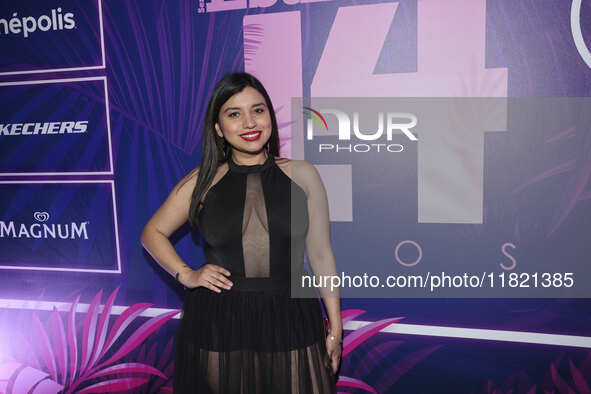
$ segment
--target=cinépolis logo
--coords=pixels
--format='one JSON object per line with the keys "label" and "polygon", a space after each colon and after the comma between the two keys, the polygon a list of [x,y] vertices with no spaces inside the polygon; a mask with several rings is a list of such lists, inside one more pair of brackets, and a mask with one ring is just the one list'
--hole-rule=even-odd
{"label": "cin\u00e9polis logo", "polygon": [[50,15],[41,15],[36,17],[32,16],[19,16],[17,12],[12,13],[12,18],[0,18],[0,34],[8,35],[13,34],[18,35],[22,34],[24,38],[28,38],[30,34],[39,30],[45,32],[52,30],[70,30],[76,28],[76,24],[73,12],[62,13],[61,6],[56,9],[51,9]]}
{"label": "cin\u00e9polis logo", "polygon": [[[338,152],[345,151],[351,153],[376,152],[388,152],[395,153],[404,151],[404,145],[397,143],[390,143],[394,134],[403,134],[411,141],[417,141],[417,137],[409,130],[417,125],[417,116],[411,113],[401,112],[377,112],[377,130],[360,130],[359,121],[359,112],[352,112],[353,122],[347,112],[332,108],[326,108],[319,110],[304,106],[304,114],[308,117],[306,125],[306,139],[311,141],[314,137],[314,123],[319,127],[320,134],[328,132],[328,125],[323,114],[331,114],[336,117],[338,124],[338,143],[318,143],[318,152]],[[360,143],[352,143],[352,130],[355,139],[364,142]],[[387,143],[378,142],[385,135]]]}
{"label": "cin\u00e9polis logo", "polygon": [[0,123],[0,136],[36,135],[41,134],[41,135],[54,134],[75,134],[86,133],[88,126],[88,121],[62,121],[60,122],[40,122],[18,123],[10,123],[4,124]]}
{"label": "cin\u00e9polis logo", "polygon": [[33,215],[35,222],[31,223],[20,223],[13,221],[7,222],[0,220],[0,238],[20,238],[47,239],[88,239],[87,228],[90,221],[65,223],[47,223],[50,217],[49,213],[45,212],[35,212]]}

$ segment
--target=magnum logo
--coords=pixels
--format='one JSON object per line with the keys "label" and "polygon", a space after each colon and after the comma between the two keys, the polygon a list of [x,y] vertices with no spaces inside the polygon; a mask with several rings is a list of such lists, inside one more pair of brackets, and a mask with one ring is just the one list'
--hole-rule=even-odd
{"label": "magnum logo", "polygon": [[65,223],[47,223],[50,217],[49,213],[45,212],[34,212],[33,217],[36,222],[32,223],[18,223],[14,221],[0,221],[0,238],[20,238],[47,239],[88,239],[87,226],[90,221]]}

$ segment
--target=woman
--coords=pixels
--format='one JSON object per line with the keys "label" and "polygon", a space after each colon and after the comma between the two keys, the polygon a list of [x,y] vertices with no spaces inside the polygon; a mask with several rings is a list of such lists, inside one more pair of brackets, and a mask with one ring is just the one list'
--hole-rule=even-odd
{"label": "woman", "polygon": [[[330,325],[330,332],[326,331],[318,298],[291,298],[289,294],[303,274],[304,247],[314,274],[336,274],[330,240],[327,197],[320,177],[314,166],[305,161],[279,158],[278,127],[271,100],[261,83],[249,73],[231,73],[222,78],[214,87],[207,107],[201,165],[182,179],[147,224],[141,237],[142,243],[159,264],[187,288],[176,345],[174,377],[174,393],[334,393],[342,346],[342,326],[338,293],[321,290]],[[207,263],[195,270],[183,262],[167,238],[187,221],[202,232]]]}

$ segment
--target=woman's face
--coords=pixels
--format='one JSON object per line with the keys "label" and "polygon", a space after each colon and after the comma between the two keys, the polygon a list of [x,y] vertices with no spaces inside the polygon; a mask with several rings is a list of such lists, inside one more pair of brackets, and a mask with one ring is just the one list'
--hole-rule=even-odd
{"label": "woman's face", "polygon": [[253,153],[260,151],[271,136],[272,124],[269,109],[266,104],[264,97],[254,88],[247,86],[241,92],[237,93],[228,99],[221,107],[218,117],[218,121],[215,125],[217,134],[221,137],[223,136],[233,147],[242,151]]}

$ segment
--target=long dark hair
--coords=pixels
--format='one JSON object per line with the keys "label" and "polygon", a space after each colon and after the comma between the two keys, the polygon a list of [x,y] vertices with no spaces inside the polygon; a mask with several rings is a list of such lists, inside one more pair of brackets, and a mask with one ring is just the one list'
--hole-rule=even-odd
{"label": "long dark hair", "polygon": [[203,148],[200,166],[196,184],[192,194],[189,215],[189,223],[194,228],[198,228],[198,213],[201,207],[201,199],[214,179],[218,166],[226,162],[231,154],[232,146],[216,134],[215,123],[219,121],[219,115],[222,105],[233,95],[242,91],[245,87],[249,86],[257,90],[264,97],[271,119],[272,125],[271,136],[267,143],[269,155],[279,156],[279,140],[278,127],[275,112],[270,97],[260,81],[251,74],[244,72],[234,72],[225,75],[213,88],[206,110],[203,131]]}

